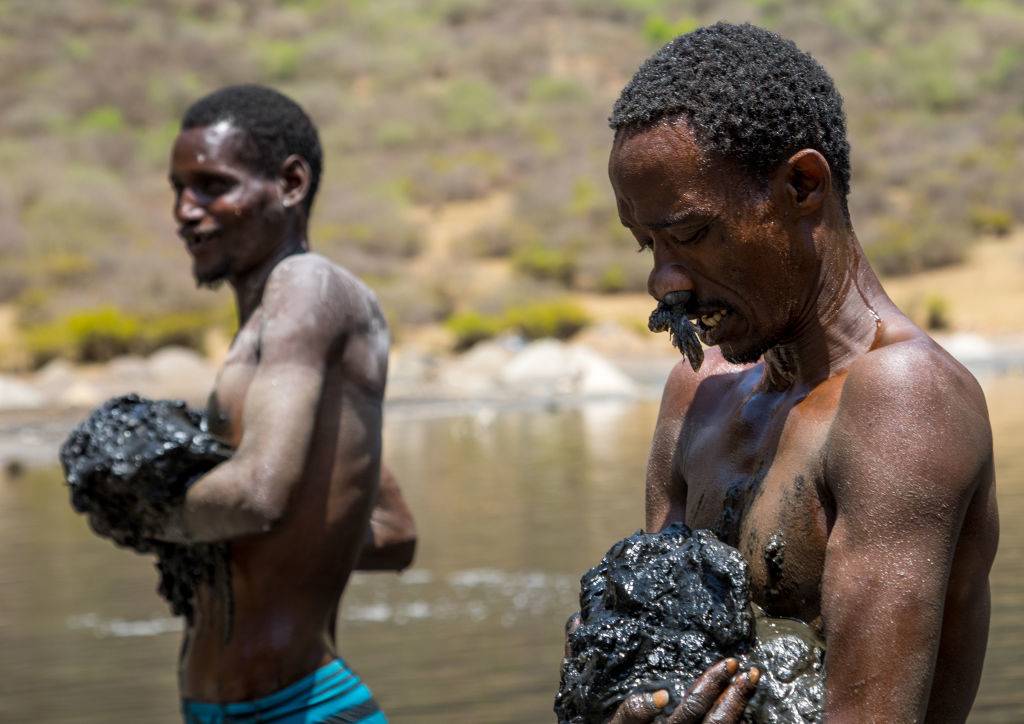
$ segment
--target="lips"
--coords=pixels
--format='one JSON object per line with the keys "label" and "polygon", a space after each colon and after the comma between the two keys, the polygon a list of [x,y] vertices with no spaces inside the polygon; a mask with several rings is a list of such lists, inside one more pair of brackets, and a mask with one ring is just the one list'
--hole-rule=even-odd
{"label": "lips", "polygon": [[216,236],[217,231],[201,232],[190,229],[183,229],[179,231],[179,236],[185,241],[188,251],[193,254],[200,252],[212,238]]}
{"label": "lips", "polygon": [[700,340],[706,345],[711,346],[716,345],[723,335],[723,328],[728,326],[730,318],[730,310],[724,306],[716,308],[709,308],[689,315],[695,323]]}

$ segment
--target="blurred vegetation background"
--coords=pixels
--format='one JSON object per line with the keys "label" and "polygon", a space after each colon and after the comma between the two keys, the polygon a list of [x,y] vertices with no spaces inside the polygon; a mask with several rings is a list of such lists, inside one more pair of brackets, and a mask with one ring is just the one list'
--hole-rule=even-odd
{"label": "blurred vegetation background", "polygon": [[[458,347],[508,328],[527,334],[569,334],[590,320],[579,299],[623,297],[643,290],[649,263],[618,223],[605,169],[611,134],[605,122],[617,93],[643,59],[677,34],[720,19],[754,22],[790,37],[829,69],[845,98],[853,153],[852,213],[856,230],[878,269],[888,275],[909,274],[961,261],[975,239],[1009,234],[1024,215],[1024,7],[1017,0],[836,0],[809,2],[774,0],[345,0],[248,0],[0,0],[0,359],[6,368],[37,366],[58,355],[89,362],[175,343],[202,349],[208,328],[231,329],[231,298],[193,289],[187,256],[175,236],[165,166],[181,113],[196,97],[228,83],[262,81],[298,99],[319,125],[325,152],[325,174],[310,230],[314,248],[351,268],[377,289],[398,340],[424,327],[446,330]],[[947,300],[928,298],[923,311],[943,323]]]}

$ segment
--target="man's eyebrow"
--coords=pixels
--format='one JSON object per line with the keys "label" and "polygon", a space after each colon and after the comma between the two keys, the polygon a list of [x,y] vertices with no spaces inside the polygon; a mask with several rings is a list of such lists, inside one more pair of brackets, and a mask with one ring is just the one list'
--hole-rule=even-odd
{"label": "man's eyebrow", "polygon": [[705,222],[710,218],[707,215],[699,212],[683,212],[685,213],[676,214],[660,220],[643,224],[644,227],[652,229],[662,229],[689,224]]}

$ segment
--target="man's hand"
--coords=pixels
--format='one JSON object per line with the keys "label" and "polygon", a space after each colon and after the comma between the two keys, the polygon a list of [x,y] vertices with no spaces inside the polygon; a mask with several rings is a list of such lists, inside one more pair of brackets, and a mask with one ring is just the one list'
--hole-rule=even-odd
{"label": "man's hand", "polygon": [[370,519],[365,542],[356,563],[356,570],[367,571],[401,571],[411,565],[415,551],[417,538],[414,520],[394,476],[386,466],[382,464],[378,497]]}
{"label": "man's hand", "polygon": [[[681,701],[667,718],[662,717],[664,710],[671,700],[667,690],[642,691],[634,692],[622,702],[607,724],[730,724],[739,721],[747,704],[754,694],[761,675],[757,667],[737,676],[739,665],[735,659],[727,658],[710,667],[688,688]],[[581,618],[579,612],[570,616],[565,625],[566,640],[565,655],[570,656],[569,637],[581,624]]]}
{"label": "man's hand", "polygon": [[752,668],[747,672],[736,676],[739,666],[737,660],[729,658],[721,661],[709,668],[691,685],[670,715],[664,718],[663,713],[670,700],[669,692],[663,689],[654,691],[636,692],[623,701],[607,724],[646,724],[656,722],[667,724],[728,724],[739,722],[747,703],[755,693],[760,674],[758,668]]}

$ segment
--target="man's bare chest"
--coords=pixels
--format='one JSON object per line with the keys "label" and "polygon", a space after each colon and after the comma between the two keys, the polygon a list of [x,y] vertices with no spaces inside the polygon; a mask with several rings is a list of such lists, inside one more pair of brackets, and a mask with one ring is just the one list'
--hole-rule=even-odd
{"label": "man's bare chest", "polygon": [[748,562],[753,598],[773,616],[795,616],[811,622],[819,616],[821,579],[832,513],[823,478],[823,460],[833,409],[819,400],[784,401],[723,404],[717,414],[684,426],[677,463],[679,476],[686,488],[686,523],[693,528],[707,528],[741,551]]}
{"label": "man's bare chest", "polygon": [[237,334],[218,373],[214,388],[209,397],[207,408],[207,419],[211,432],[237,447],[241,437],[245,397],[256,371],[260,356],[259,311],[258,309]]}

